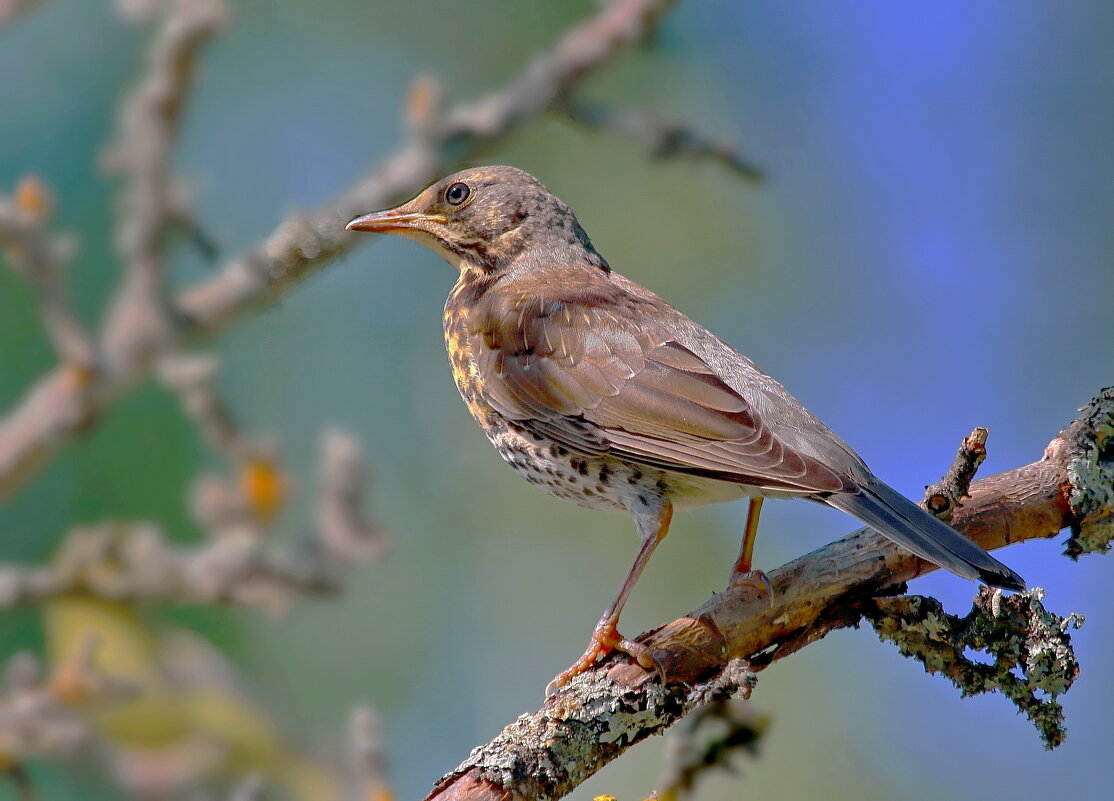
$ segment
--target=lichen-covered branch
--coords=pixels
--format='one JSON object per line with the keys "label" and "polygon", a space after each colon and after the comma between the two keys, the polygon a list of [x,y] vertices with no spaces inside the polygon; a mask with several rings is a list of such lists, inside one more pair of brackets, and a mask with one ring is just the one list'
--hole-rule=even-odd
{"label": "lichen-covered branch", "polygon": [[[147,218],[136,234],[129,234],[121,251],[134,267],[115,305],[103,338],[113,368],[77,379],[67,367],[59,367],[41,378],[0,424],[0,497],[6,496],[95,420],[97,415],[149,374],[154,356],[199,333],[213,333],[243,313],[280,296],[357,244],[372,241],[343,230],[348,220],[370,208],[385,208],[408,197],[442,174],[460,167],[516,132],[527,121],[544,113],[559,98],[568,96],[581,81],[648,36],[674,0],[614,0],[560,37],[556,44],[498,90],[475,101],[446,107],[432,99],[428,81],[419,82],[410,108],[411,134],[407,141],[376,170],[316,212],[287,220],[255,248],[167,301],[171,320],[149,305],[140,318],[135,299],[149,301],[162,291],[161,267],[147,259],[153,232],[165,229],[166,213]],[[152,147],[139,174],[126,198],[151,191],[164,198],[167,176],[160,166],[163,150]],[[169,135],[176,113],[151,121]],[[165,41],[184,43],[182,39],[167,36]],[[164,63],[153,53],[152,66]]]}
{"label": "lichen-covered branch", "polygon": [[[1063,711],[1056,698],[1066,692],[1078,675],[1078,664],[1071,648],[1069,631],[1081,627],[1084,618],[1074,613],[1064,618],[1047,611],[1041,602],[1045,593],[1040,588],[1007,596],[982,586],[970,613],[962,618],[947,614],[938,600],[919,596],[880,597],[866,605],[865,615],[882,639],[896,645],[902,654],[924,663],[926,672],[943,675],[960,689],[963,697],[997,691],[1009,698],[1031,721],[1049,749],[1061,744],[1066,734]],[[966,649],[983,653],[989,662],[978,661],[965,655]]]}
{"label": "lichen-covered branch", "polygon": [[1067,544],[1065,554],[1074,560],[1085,554],[1107,552],[1114,537],[1114,484],[1110,481],[1111,463],[1114,459],[1114,417],[1110,410],[1114,405],[1114,387],[1107,387],[1083,411],[1082,416],[1075,421],[1050,444],[1046,456],[1050,460],[1066,462],[1070,492],[1069,501],[1073,515],[1072,535]]}
{"label": "lichen-covered branch", "polygon": [[558,694],[574,703],[551,700],[538,713],[520,716],[489,744],[474,749],[465,762],[440,781],[428,798],[440,801],[532,799],[538,801],[562,797],[627,748],[654,734],[659,734],[688,713],[711,702],[738,694],[748,698],[754,677],[743,660],[729,659],[712,675],[683,687],[664,688],[652,681],[632,690],[625,681],[599,669],[591,672],[590,678],[576,680],[576,695]]}
{"label": "lichen-covered branch", "polygon": [[[877,598],[902,592],[907,581],[936,569],[866,527],[768,573],[774,596],[744,587],[720,593],[687,615],[639,637],[664,671],[667,684],[625,657],[612,655],[569,683],[534,714],[522,717],[490,745],[477,749],[467,762],[439,782],[429,800],[552,799],[561,797],[633,743],[675,721],[657,710],[687,708],[690,688],[720,677],[727,666],[743,659],[757,673],[835,629],[857,625],[868,612],[886,608]],[[1053,440],[1042,460],[970,483],[969,496],[952,513],[951,524],[989,551],[1028,539],[1051,538],[1065,527],[1089,531],[1092,515],[1108,520],[1110,488],[1114,486],[1114,453],[1109,445],[1114,423],[1114,388],[1097,393],[1080,417]],[[1065,646],[1071,622],[1034,625],[1034,592],[1005,603],[996,593],[985,596],[991,609],[1011,608],[1010,615],[991,614],[1002,628],[992,635],[979,617],[985,639],[980,641],[989,652],[1027,654],[1022,689],[1034,689],[1046,673],[1059,688],[1074,674],[1074,657]],[[1054,708],[1029,703],[1035,717],[1053,722],[1045,731],[1055,735]],[[955,661],[941,670],[960,670],[963,663]],[[1050,626],[1061,633],[1050,639]]]}

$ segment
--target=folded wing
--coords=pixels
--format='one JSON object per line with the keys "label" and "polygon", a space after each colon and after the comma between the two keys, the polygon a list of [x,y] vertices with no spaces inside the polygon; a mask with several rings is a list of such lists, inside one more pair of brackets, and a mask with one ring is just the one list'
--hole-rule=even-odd
{"label": "folded wing", "polygon": [[653,301],[634,297],[617,288],[605,286],[545,296],[492,292],[472,310],[472,351],[484,378],[483,396],[497,411],[518,424],[585,452],[612,454],[618,458],[660,468],[770,489],[815,495],[847,490],[852,479],[781,438],[742,394],[727,384],[706,361],[678,342],[665,322],[670,315],[637,313],[640,305],[652,306]]}

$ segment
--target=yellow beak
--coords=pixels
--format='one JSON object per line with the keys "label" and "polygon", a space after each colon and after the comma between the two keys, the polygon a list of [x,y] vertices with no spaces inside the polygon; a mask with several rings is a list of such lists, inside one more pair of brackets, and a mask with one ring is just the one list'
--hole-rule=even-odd
{"label": "yellow beak", "polygon": [[371,213],[357,218],[346,224],[346,230],[380,233],[388,233],[393,231],[408,230],[415,228],[417,223],[428,221],[444,223],[444,217],[418,212],[404,211],[400,208]]}

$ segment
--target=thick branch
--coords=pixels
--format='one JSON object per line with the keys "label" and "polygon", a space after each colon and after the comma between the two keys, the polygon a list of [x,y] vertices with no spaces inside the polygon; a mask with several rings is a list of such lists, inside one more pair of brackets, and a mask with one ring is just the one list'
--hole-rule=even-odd
{"label": "thick branch", "polygon": [[[489,746],[476,749],[468,760],[440,781],[428,799],[553,799],[563,797],[628,746],[669,727],[688,704],[690,688],[720,677],[733,660],[744,660],[757,671],[819,639],[834,629],[858,624],[873,597],[902,591],[906,581],[937,569],[866,527],[769,573],[774,598],[742,588],[717,595],[687,615],[637,639],[648,646],[670,682],[664,689],[656,676],[623,657],[610,657],[573,681],[535,713],[521,717]],[[989,551],[1029,539],[1050,538],[1067,526],[1084,527],[1092,516],[1110,515],[1109,507],[1071,500],[1078,492],[1094,499],[1096,487],[1114,488],[1114,459],[1107,435],[1114,427],[1114,388],[1100,392],[1084,411],[1084,415],[1055,438],[1040,461],[979,480],[970,485],[970,497],[953,512],[951,524]],[[1072,476],[1086,472],[1093,479],[1088,489],[1073,483]]]}
{"label": "thick branch", "polygon": [[152,355],[172,347],[190,334],[215,332],[246,311],[281,296],[359,242],[375,241],[343,230],[346,223],[357,214],[398,203],[444,173],[468,163],[518,130],[524,122],[546,111],[559,97],[566,96],[588,75],[631,46],[646,39],[674,0],[616,0],[565,34],[554,47],[499,90],[476,101],[424,114],[407,142],[378,169],[314,214],[286,221],[253,250],[178,295],[174,305],[181,326],[122,326],[129,334],[112,347],[119,354],[142,354],[145,358],[118,360],[122,369],[75,382],[68,368],[58,368],[40,379],[0,425],[0,498],[10,493],[81,432],[95,416],[150,373]]}

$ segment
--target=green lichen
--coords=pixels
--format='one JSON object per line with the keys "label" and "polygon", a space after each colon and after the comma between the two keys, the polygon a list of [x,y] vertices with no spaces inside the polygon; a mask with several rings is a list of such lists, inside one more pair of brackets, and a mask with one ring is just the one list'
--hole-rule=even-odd
{"label": "green lichen", "polygon": [[1072,490],[1068,498],[1077,521],[1064,553],[1074,560],[1086,553],[1106,553],[1114,539],[1114,386],[1100,391],[1082,411],[1081,417],[1060,435],[1067,440],[1073,456],[1066,466]]}
{"label": "green lichen", "polygon": [[[1069,631],[1081,627],[1084,618],[1074,613],[1062,618],[1044,608],[1042,588],[1006,596],[998,591],[982,587],[969,614],[962,618],[947,614],[938,600],[919,596],[883,597],[872,602],[866,615],[883,641],[895,643],[903,655],[920,660],[928,673],[941,674],[950,680],[965,696],[997,691],[1007,697],[1034,725],[1047,749],[1060,745],[1066,734],[1063,711],[1056,699],[1070,688],[1080,669],[1071,645]],[[966,656],[968,649],[985,655],[985,661],[977,661]]]}

